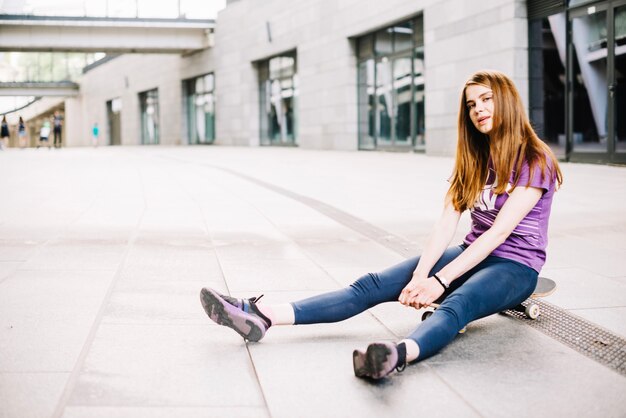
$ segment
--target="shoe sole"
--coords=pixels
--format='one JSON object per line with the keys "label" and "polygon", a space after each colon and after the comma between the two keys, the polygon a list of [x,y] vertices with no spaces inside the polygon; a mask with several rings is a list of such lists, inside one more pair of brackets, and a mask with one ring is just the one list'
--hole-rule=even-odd
{"label": "shoe sole", "polygon": [[386,344],[380,343],[371,343],[365,352],[358,350],[353,350],[353,366],[355,377],[366,377],[374,379],[380,379],[388,375],[395,367],[385,367],[388,363],[388,357],[392,354],[392,350]]}
{"label": "shoe sole", "polygon": [[208,288],[203,288],[200,293],[200,297],[201,303],[206,313],[215,323],[231,328],[245,339],[252,342],[257,342],[263,338],[265,333],[265,328],[261,320],[247,313],[225,301],[219,294]]}

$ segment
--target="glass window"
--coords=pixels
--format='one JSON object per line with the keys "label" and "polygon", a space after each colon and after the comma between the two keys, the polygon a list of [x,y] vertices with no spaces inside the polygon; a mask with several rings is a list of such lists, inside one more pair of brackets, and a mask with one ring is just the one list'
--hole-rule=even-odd
{"label": "glass window", "polygon": [[414,122],[414,132],[415,138],[414,143],[415,149],[425,151],[425,115],[424,111],[425,107],[424,82],[424,49],[423,45],[415,49],[416,51],[413,61],[413,94],[414,114],[413,118]]}
{"label": "glass window", "polygon": [[626,153],[626,118],[623,116],[626,115],[626,5],[615,9],[614,15],[615,33],[614,45],[615,49],[615,80],[611,89],[614,96],[615,104],[614,120],[615,128],[615,151],[621,153]]}
{"label": "glass window", "polygon": [[139,93],[139,98],[141,110],[141,136],[142,144],[159,144],[159,112],[158,89],[154,89],[146,92]]}
{"label": "glass window", "polygon": [[374,37],[370,34],[358,39],[357,43],[358,55],[359,59],[364,59],[368,58],[373,57],[374,53],[373,46],[373,41]]}
{"label": "glass window", "polygon": [[208,74],[187,81],[187,115],[188,137],[189,144],[209,144],[214,142],[215,138],[215,105],[214,78],[214,74]]}
{"label": "glass window", "polygon": [[392,28],[389,28],[378,31],[375,35],[375,54],[379,55],[390,54],[393,52],[392,35]]}
{"label": "glass window", "polygon": [[590,152],[602,152],[607,151],[607,120],[608,104],[607,77],[606,22],[606,10],[593,14],[572,18],[573,67],[574,75],[572,90],[574,103],[573,112],[573,147],[575,151]]}
{"label": "glass window", "polygon": [[566,129],[565,116],[565,96],[566,22],[565,13],[561,13],[543,18],[529,20],[529,115],[531,122],[539,137],[549,145],[558,157],[565,156]]}
{"label": "glass window", "polygon": [[259,89],[261,102],[260,107],[261,118],[260,123],[261,143],[265,145],[295,145],[297,134],[297,114],[296,110],[297,92],[297,61],[294,53],[274,57],[258,64],[259,77],[260,83]]}
{"label": "glass window", "polygon": [[107,111],[108,133],[108,143],[111,145],[121,145],[121,116],[122,102],[120,98],[116,98],[107,102]]}
{"label": "glass window", "polygon": [[391,63],[386,57],[376,63],[376,96],[377,112],[376,117],[378,131],[377,129],[378,144],[390,144],[392,139],[391,134],[391,129],[393,113],[392,90],[392,84]]}
{"label": "glass window", "polygon": [[393,32],[393,38],[394,52],[399,53],[397,52],[410,51],[413,47],[413,21],[409,21],[399,24],[398,24],[391,28]]}
{"label": "glass window", "polygon": [[373,57],[360,63],[358,69],[359,73],[358,77],[359,81],[358,90],[359,131],[360,144],[360,148],[365,149],[375,149],[375,118],[374,73],[375,75],[374,67],[375,65]]}
{"label": "glass window", "polygon": [[412,96],[411,92],[412,88],[412,58],[410,57],[402,57],[398,58],[393,61],[393,89],[394,97],[395,133],[395,138],[398,143],[404,143],[410,145],[412,140],[411,133],[411,114]]}
{"label": "glass window", "polygon": [[[358,99],[359,149],[373,149],[381,147],[395,147],[424,149],[424,87],[423,20],[421,16],[361,37],[357,41],[358,73]],[[372,42],[375,46],[372,52]]]}

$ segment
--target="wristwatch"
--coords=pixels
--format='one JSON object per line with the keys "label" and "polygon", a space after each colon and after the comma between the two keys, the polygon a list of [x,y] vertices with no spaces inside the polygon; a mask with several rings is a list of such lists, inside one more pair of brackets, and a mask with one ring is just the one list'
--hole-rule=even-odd
{"label": "wristwatch", "polygon": [[437,274],[433,274],[433,277],[446,289],[450,288],[449,287],[449,282],[442,276],[438,276]]}

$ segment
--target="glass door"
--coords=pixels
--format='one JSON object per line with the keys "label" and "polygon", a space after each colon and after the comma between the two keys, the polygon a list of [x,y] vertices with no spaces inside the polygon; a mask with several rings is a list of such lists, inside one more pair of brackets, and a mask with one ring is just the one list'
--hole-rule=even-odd
{"label": "glass door", "polygon": [[571,88],[568,103],[570,117],[568,125],[572,161],[607,162],[626,162],[626,128],[623,116],[626,112],[626,0],[619,0],[576,9],[570,12],[570,32],[569,77]]}
{"label": "glass door", "polygon": [[608,151],[608,131],[607,127],[608,107],[608,70],[606,41],[607,37],[607,9],[602,10],[598,7],[588,7],[571,14],[571,61],[570,69],[572,90],[570,99],[571,111],[571,128],[572,150],[574,154],[591,159],[606,159]]}
{"label": "glass door", "polygon": [[394,112],[395,117],[394,124],[394,146],[412,148],[411,115],[411,110],[413,101],[412,94],[412,80],[413,76],[412,63],[412,56],[405,56],[393,59],[393,82],[394,104]]}
{"label": "glass door", "polygon": [[615,2],[617,7],[613,7],[613,38],[614,60],[614,71],[611,84],[609,86],[609,95],[614,108],[612,114],[614,137],[614,151],[612,157],[613,162],[626,163],[626,1],[619,2]]}

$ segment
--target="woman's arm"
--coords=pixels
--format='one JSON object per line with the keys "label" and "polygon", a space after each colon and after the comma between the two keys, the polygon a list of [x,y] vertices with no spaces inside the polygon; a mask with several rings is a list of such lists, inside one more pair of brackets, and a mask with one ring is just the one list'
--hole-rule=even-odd
{"label": "woman's arm", "polygon": [[446,201],[441,215],[430,234],[427,240],[419,261],[417,266],[413,274],[413,278],[402,291],[398,301],[408,306],[411,298],[411,291],[415,289],[418,281],[428,279],[430,271],[449,245],[456,231],[460,219],[461,213],[455,210],[449,198],[446,196]]}
{"label": "woman's arm", "polygon": [[[519,223],[537,203],[542,195],[544,189],[532,187],[516,187],[507,200],[498,214],[491,228],[479,237],[461,254],[435,274],[450,283],[474,267],[488,256],[496,248],[503,243]],[[425,279],[420,275],[421,280],[412,280],[402,292],[399,299],[401,303],[418,308],[428,306],[444,293],[444,289],[437,280],[430,278]]]}
{"label": "woman's arm", "polygon": [[451,282],[475,266],[488,256],[495,249],[502,244],[520,222],[532,209],[537,203],[543,194],[543,189],[532,187],[516,187],[507,200],[498,214],[491,228],[484,233],[473,242],[462,254],[439,271],[436,275],[441,276]]}

